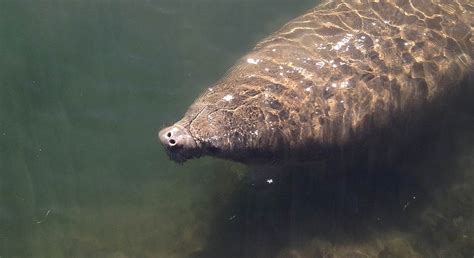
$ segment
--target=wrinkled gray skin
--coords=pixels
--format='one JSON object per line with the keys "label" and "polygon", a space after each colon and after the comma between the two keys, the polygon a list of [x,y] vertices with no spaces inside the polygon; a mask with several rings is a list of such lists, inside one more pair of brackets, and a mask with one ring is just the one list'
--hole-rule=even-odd
{"label": "wrinkled gray skin", "polygon": [[159,137],[171,159],[180,162],[205,155],[209,155],[244,162],[262,162],[295,158],[317,160],[332,150],[366,141],[379,129],[388,128],[405,115],[415,112],[423,113],[423,108],[458,88],[461,81],[473,72],[473,43],[474,3],[470,0],[344,0],[327,1],[288,23],[275,33],[257,44],[253,50],[237,62],[225,76],[195,101],[181,120],[160,132]]}

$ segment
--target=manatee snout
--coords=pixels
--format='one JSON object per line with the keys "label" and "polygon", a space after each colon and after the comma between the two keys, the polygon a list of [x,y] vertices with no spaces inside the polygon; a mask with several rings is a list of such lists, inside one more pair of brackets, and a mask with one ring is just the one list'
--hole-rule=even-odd
{"label": "manatee snout", "polygon": [[158,134],[159,139],[171,159],[177,162],[183,162],[195,156],[196,156],[198,147],[195,140],[191,134],[185,127],[175,124],[175,125],[162,129]]}

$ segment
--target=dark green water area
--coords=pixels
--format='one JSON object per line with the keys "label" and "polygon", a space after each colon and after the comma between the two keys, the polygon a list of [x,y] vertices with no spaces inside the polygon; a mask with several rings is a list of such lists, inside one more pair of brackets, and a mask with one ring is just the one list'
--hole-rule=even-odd
{"label": "dark green water area", "polygon": [[1,0],[0,5],[0,257],[36,257],[40,258],[79,257],[237,258],[392,257],[474,257],[474,119],[473,90],[456,101],[456,108],[442,119],[434,119],[430,124],[440,132],[421,145],[412,146],[400,161],[379,171],[379,166],[349,166],[344,173],[333,172],[331,167],[308,168],[293,166],[270,168],[256,168],[206,157],[179,165],[170,161],[156,139],[157,130],[179,119],[196,96],[220,77],[233,62],[251,48],[255,43],[316,3],[310,0],[44,0]]}

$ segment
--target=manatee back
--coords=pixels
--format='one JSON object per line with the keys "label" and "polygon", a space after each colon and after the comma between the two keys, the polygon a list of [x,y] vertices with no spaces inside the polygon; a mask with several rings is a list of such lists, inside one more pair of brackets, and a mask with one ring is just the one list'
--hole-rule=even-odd
{"label": "manatee back", "polygon": [[291,146],[300,146],[310,141],[326,145],[343,144],[370,131],[372,127],[384,127],[402,114],[415,111],[456,89],[460,81],[472,71],[473,55],[473,5],[468,0],[454,1],[433,1],[413,0],[381,1],[329,1],[288,23],[280,30],[258,43],[256,47],[236,64],[214,89],[237,98],[231,109],[238,106],[253,105],[261,110],[266,120],[264,130],[276,131],[274,137],[281,138]]}

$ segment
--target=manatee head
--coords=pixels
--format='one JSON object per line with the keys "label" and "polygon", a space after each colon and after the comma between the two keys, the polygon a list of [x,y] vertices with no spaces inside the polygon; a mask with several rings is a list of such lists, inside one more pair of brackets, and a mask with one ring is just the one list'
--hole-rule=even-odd
{"label": "manatee head", "polygon": [[257,85],[247,82],[234,87],[219,85],[210,89],[195,101],[193,105],[189,108],[184,117],[173,125],[160,131],[159,138],[170,158],[176,162],[180,162],[206,155],[243,162],[262,160],[267,160],[275,155],[279,149],[285,147],[281,129],[278,120],[278,110],[274,116],[268,109],[268,95],[251,89],[259,89]]}

